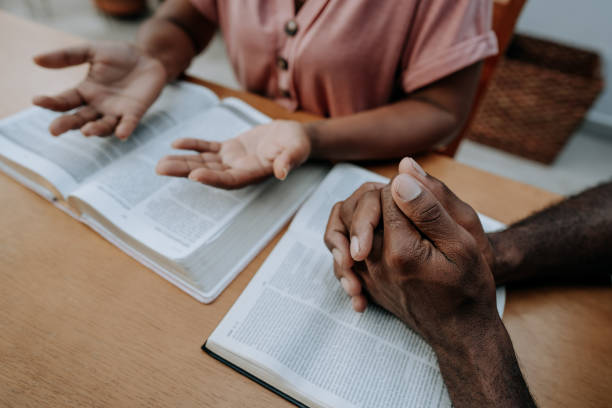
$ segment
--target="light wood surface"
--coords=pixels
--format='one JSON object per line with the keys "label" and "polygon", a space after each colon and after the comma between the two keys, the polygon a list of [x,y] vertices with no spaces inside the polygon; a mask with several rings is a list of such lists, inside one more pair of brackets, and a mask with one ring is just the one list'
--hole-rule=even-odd
{"label": "light wood surface", "polygon": [[[278,236],[211,305],[201,305],[32,192],[0,173],[0,406],[37,407],[130,406],[246,406],[255,407],[288,406],[290,404],[202,353],[199,347],[228,310],[277,241]],[[612,290],[601,288],[542,288],[509,292],[505,320],[531,388],[540,404],[547,407],[576,406],[604,407],[612,405]],[[27,107],[33,94],[58,91],[78,81],[86,68],[47,72],[32,65],[31,56],[37,52],[80,42],[77,38],[0,13],[0,118]],[[419,159],[427,170],[444,181],[479,211],[508,223],[560,199],[555,195],[461,165],[448,158],[433,155]],[[252,95],[236,93],[270,116],[309,119],[308,115],[293,116],[275,104]],[[394,165],[373,167],[387,176],[394,174]],[[210,85],[223,97],[237,92]]]}

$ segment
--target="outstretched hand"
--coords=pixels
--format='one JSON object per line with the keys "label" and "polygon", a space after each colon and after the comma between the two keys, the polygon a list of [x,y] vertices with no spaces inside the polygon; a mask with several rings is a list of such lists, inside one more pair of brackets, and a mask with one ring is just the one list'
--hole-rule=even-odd
{"label": "outstretched hand", "polygon": [[121,139],[126,139],[132,134],[142,117],[158,96],[166,81],[166,72],[160,61],[145,54],[136,47],[127,43],[106,43],[87,44],[59,50],[39,55],[34,58],[35,63],[46,68],[62,68],[87,63],[91,64],[86,78],[75,87],[53,96],[36,96],[32,103],[47,109],[63,112],[78,108],[74,113],[67,113],[54,120],[49,127],[50,133],[56,136],[72,129],[80,129],[85,136],[104,136],[114,134]]}
{"label": "outstretched hand", "polygon": [[155,169],[161,175],[183,177],[216,187],[231,189],[239,188],[258,182],[271,176],[284,180],[292,169],[298,166],[308,159],[311,151],[310,141],[301,124],[293,121],[276,120],[267,124],[258,126],[224,142],[207,141],[199,139],[178,139],[172,145],[175,149],[193,150],[198,154],[182,155],[172,155],[162,158]]}

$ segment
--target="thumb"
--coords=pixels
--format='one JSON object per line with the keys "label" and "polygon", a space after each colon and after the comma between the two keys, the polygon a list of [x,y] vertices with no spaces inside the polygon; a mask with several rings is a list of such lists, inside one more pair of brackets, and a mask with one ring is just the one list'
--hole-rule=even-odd
{"label": "thumb", "polygon": [[284,180],[287,176],[291,170],[297,167],[303,162],[302,158],[297,149],[292,149],[286,147],[276,157],[273,162],[273,171],[276,178],[280,180]]}
{"label": "thumb", "polygon": [[391,191],[394,202],[405,216],[413,223],[416,228],[450,259],[455,259],[461,247],[460,243],[465,239],[466,232],[455,222],[435,195],[409,174],[399,174],[392,182]]}
{"label": "thumb", "polygon": [[409,174],[417,180],[431,192],[432,192],[444,207],[450,216],[476,239],[483,248],[488,246],[488,239],[485,237],[483,228],[477,214],[471,206],[462,200],[440,180],[426,173],[418,163],[410,157],[406,157],[399,163],[399,173]]}

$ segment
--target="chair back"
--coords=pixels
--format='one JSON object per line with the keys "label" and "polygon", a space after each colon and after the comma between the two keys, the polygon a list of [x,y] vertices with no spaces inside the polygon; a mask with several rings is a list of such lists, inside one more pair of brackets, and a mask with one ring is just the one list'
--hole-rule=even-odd
{"label": "chair back", "polygon": [[492,28],[496,35],[498,41],[499,53],[486,59],[484,62],[481,75],[472,108],[467,120],[458,136],[447,145],[439,150],[440,153],[453,157],[455,155],[460,143],[467,133],[471,124],[475,117],[479,106],[482,101],[489,83],[500,59],[504,54],[509,44],[513,34],[516,23],[526,1],[527,0],[494,0]]}

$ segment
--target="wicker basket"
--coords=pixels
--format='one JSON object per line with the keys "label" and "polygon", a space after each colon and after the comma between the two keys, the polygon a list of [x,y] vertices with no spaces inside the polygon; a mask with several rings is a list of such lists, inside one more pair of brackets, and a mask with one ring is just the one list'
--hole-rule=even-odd
{"label": "wicker basket", "polygon": [[504,58],[500,62],[468,135],[469,139],[531,159],[548,164],[552,163],[567,141],[582,121],[585,115],[603,87],[600,71],[600,57],[595,53],[521,35],[515,35]]}

